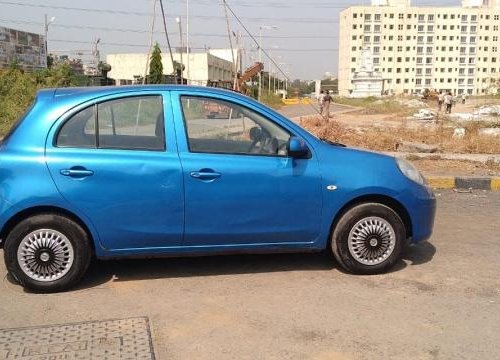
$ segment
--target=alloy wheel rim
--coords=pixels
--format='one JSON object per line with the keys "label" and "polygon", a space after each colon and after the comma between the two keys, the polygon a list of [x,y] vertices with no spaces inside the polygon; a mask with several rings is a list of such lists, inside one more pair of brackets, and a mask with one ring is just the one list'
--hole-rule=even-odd
{"label": "alloy wheel rim", "polygon": [[37,281],[45,282],[54,281],[59,279],[66,275],[71,268],[74,260],[74,252],[72,244],[66,236],[56,230],[50,229],[39,229],[27,234],[22,240],[18,248],[17,255],[18,263],[24,273],[30,278]]}
{"label": "alloy wheel rim", "polygon": [[360,263],[366,265],[377,265],[383,262],[393,253],[396,242],[396,237],[394,229],[388,221],[379,217],[368,217],[360,220],[352,227],[348,237],[348,246],[350,254]]}

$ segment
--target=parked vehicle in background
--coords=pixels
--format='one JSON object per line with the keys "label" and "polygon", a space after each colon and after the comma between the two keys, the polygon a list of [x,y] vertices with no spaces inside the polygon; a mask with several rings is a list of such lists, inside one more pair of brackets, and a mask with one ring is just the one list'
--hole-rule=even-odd
{"label": "parked vehicle in background", "polygon": [[[128,87],[47,89],[39,92],[33,105],[3,140],[0,150],[0,236],[3,240],[6,266],[14,279],[27,288],[43,292],[61,291],[76,285],[86,272],[92,257],[100,258],[199,255],[241,252],[260,252],[319,251],[329,248],[340,265],[351,273],[372,274],[384,272],[397,263],[404,245],[428,239],[432,231],[435,209],[434,195],[419,172],[404,160],[351,148],[317,138],[275,111],[241,94],[218,89],[183,86],[136,86]],[[207,104],[228,110],[211,119],[205,110]]]}

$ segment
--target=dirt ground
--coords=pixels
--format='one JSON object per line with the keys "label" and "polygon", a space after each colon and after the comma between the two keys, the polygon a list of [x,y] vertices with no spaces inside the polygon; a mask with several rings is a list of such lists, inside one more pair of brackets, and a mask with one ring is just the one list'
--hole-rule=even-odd
{"label": "dirt ground", "polygon": [[410,161],[426,176],[432,175],[436,176],[447,175],[479,177],[492,176],[500,176],[500,164],[484,164],[477,162],[472,162],[449,160],[435,160],[425,159],[419,160],[411,159]]}
{"label": "dirt ground", "polygon": [[[486,176],[500,176],[500,164],[449,160],[440,159],[439,153],[458,153],[473,154],[477,153],[500,154],[500,138],[479,136],[474,125],[467,125],[467,135],[462,139],[453,139],[453,128],[443,127],[427,122],[408,120],[406,115],[387,113],[369,114],[365,109],[352,110],[340,109],[331,116],[333,120],[327,127],[323,120],[318,116],[298,118],[298,122],[307,129],[321,137],[325,137],[349,145],[379,151],[395,151],[399,142],[420,142],[438,146],[438,152],[430,159],[422,160],[410,157],[410,161],[426,175]],[[500,100],[467,99],[466,104],[457,103],[452,112],[471,112],[475,108],[488,104],[496,104]],[[437,111],[437,105],[429,102],[429,107]]]}
{"label": "dirt ground", "polygon": [[151,325],[153,343],[157,359],[297,359],[330,360],[385,359],[500,359],[500,290],[498,262],[500,225],[497,219],[500,208],[500,193],[480,191],[468,194],[444,191],[437,193],[438,207],[435,230],[430,241],[410,248],[391,273],[374,276],[354,276],[341,272],[328,254],[296,254],[211,257],[199,258],[109,261],[95,263],[79,288],[70,292],[48,295],[30,294],[8,281],[4,265],[0,259],[0,328],[9,328],[147,316]]}

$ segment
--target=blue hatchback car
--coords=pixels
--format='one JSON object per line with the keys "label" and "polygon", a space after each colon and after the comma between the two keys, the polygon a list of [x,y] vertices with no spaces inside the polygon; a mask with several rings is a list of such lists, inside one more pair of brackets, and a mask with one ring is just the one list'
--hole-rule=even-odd
{"label": "blue hatchback car", "polygon": [[43,292],[62,291],[74,285],[84,276],[92,257],[102,258],[198,255],[246,252],[250,253],[331,250],[339,265],[351,273],[372,274],[384,272],[397,261],[404,246],[427,239],[432,231],[435,212],[435,197],[418,171],[404,160],[347,147],[317,138],[270,108],[237,93],[204,87],[174,86],[135,86],[127,87],[47,89],[39,92],[34,103],[3,140],[0,149],[0,236],[3,240],[6,265],[11,276],[28,289]]}

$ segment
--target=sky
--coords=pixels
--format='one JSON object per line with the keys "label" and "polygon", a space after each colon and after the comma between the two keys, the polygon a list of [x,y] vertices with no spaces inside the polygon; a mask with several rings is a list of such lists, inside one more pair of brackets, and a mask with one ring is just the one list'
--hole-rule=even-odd
{"label": "sky", "polygon": [[[243,63],[248,66],[259,59],[257,45],[248,34],[245,29],[259,42],[259,30],[262,26],[262,46],[290,79],[310,80],[323,78],[327,72],[337,74],[338,56],[338,25],[339,13],[342,9],[355,5],[370,5],[370,0],[226,0],[229,6],[240,20],[241,25],[229,11],[229,26],[232,32],[242,33],[241,44],[244,49]],[[99,49],[102,61],[108,53],[147,53],[153,16],[153,0],[88,0],[84,1],[56,0],[0,0],[0,26],[44,34],[44,14],[50,18],[55,17],[54,22],[49,25],[48,38],[48,53],[64,54],[89,60],[94,40],[100,38]],[[187,12],[189,5],[189,46],[194,51],[202,51],[207,48],[230,48],[227,32],[227,22],[221,0],[163,0],[167,29],[172,48],[180,45],[179,26],[175,19],[180,16],[185,46],[186,42]],[[158,42],[165,56],[169,53],[159,5],[157,6],[153,41]],[[413,0],[411,5],[424,6],[460,6],[460,0]],[[264,55],[263,60],[265,68],[269,68],[269,61]]]}

